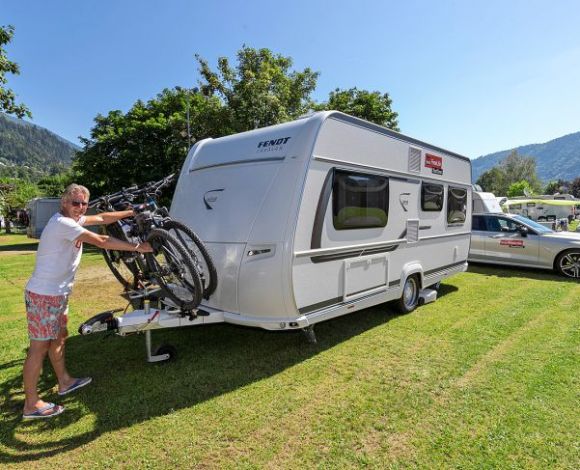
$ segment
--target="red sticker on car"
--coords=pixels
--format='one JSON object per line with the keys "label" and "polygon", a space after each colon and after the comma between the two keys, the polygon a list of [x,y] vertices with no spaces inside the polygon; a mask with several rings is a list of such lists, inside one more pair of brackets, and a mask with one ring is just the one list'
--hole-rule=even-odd
{"label": "red sticker on car", "polygon": [[425,158],[425,168],[432,168],[432,173],[440,175],[444,174],[443,173],[443,161],[442,157],[426,153]]}
{"label": "red sticker on car", "polygon": [[515,240],[504,239],[500,240],[500,245],[504,246],[515,247],[519,247],[523,248],[524,244],[523,240]]}

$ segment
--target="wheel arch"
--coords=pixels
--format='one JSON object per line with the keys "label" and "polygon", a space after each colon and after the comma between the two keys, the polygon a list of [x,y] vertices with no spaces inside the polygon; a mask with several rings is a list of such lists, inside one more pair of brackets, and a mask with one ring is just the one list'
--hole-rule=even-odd
{"label": "wheel arch", "polygon": [[580,253],[580,244],[579,246],[569,247],[561,250],[555,254],[552,264],[553,270],[559,273],[559,270],[557,265],[560,258],[560,257],[569,252],[575,252]]}
{"label": "wheel arch", "polygon": [[403,267],[401,275],[401,289],[404,285],[409,276],[417,275],[419,282],[419,288],[422,289],[424,284],[424,277],[423,268],[421,264],[417,261],[406,263]]}

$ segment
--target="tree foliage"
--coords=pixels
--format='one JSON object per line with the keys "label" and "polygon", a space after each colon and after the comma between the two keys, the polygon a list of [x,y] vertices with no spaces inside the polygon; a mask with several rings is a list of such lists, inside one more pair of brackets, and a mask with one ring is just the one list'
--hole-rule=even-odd
{"label": "tree foliage", "polygon": [[519,154],[515,149],[498,165],[483,173],[476,182],[486,191],[491,192],[499,196],[508,194],[508,191],[513,184],[523,181],[527,182],[531,191],[537,193],[541,192],[541,184],[537,176],[535,159],[532,157],[526,157]]}
{"label": "tree foliage", "polygon": [[207,96],[218,96],[226,110],[228,133],[241,132],[294,119],[308,111],[313,105],[310,95],[314,91],[319,73],[307,68],[302,71],[290,71],[293,63],[292,58],[273,53],[268,49],[254,49],[244,45],[237,54],[237,65],[233,68],[226,57],[219,57],[216,71],[211,70],[207,61],[199,55],[195,56],[198,62],[201,79],[201,92]]}
{"label": "tree foliage", "polygon": [[367,120],[399,132],[398,123],[398,114],[392,110],[392,101],[388,93],[381,93],[377,91],[370,92],[365,90],[359,90],[355,87],[347,90],[336,89],[330,93],[329,100],[317,106],[317,110],[337,110]]}
{"label": "tree foliage", "polygon": [[9,60],[6,53],[5,46],[12,40],[14,32],[14,27],[10,25],[6,26],[0,26],[0,111],[9,114],[13,114],[20,118],[26,116],[31,117],[31,113],[25,105],[21,104],[16,104],[16,98],[14,92],[10,89],[6,87],[7,81],[6,74],[11,74],[18,75],[20,72],[18,64]]}
{"label": "tree foliage", "polygon": [[28,201],[33,198],[42,195],[39,189],[35,184],[15,178],[0,178],[0,210],[5,217],[9,218],[14,211],[24,209]]}
{"label": "tree foliage", "polygon": [[559,193],[560,194],[566,194],[570,192],[571,182],[562,179],[558,179],[557,181],[552,181],[548,182],[544,190],[544,194],[551,195]]}
{"label": "tree foliage", "polygon": [[46,197],[61,197],[64,191],[69,184],[73,183],[76,178],[75,177],[72,172],[63,172],[63,173],[55,175],[46,176],[39,180],[37,184],[39,190],[42,195]]}
{"label": "tree foliage", "polygon": [[485,172],[480,176],[476,183],[481,186],[484,191],[491,192],[497,195],[503,195],[507,194],[508,185],[506,185],[505,180],[505,176],[504,172],[499,168],[501,167],[496,166]]}
{"label": "tree foliage", "polygon": [[528,196],[533,194],[532,189],[528,181],[523,180],[511,184],[507,191],[507,197]]}
{"label": "tree foliage", "polygon": [[570,184],[569,186],[569,190],[570,194],[577,198],[580,198],[580,177],[576,177]]}
{"label": "tree foliage", "polygon": [[172,90],[166,89],[155,98],[146,103],[139,101],[125,114],[118,110],[112,111],[106,116],[97,115],[90,138],[81,138],[84,147],[73,161],[73,170],[78,177],[78,181],[89,187],[94,195],[112,191],[137,183],[159,179],[171,173],[178,172],[188,150],[186,110],[189,106],[192,141],[222,134],[223,112],[221,104],[216,98],[204,96],[196,90]]}

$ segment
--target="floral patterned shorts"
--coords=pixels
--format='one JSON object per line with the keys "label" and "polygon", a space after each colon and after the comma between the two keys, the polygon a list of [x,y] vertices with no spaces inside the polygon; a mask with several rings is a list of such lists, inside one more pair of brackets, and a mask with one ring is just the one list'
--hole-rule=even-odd
{"label": "floral patterned shorts", "polygon": [[68,295],[59,296],[41,295],[25,290],[25,298],[28,326],[29,338],[33,340],[53,340],[57,338],[61,332],[66,330],[68,315]]}

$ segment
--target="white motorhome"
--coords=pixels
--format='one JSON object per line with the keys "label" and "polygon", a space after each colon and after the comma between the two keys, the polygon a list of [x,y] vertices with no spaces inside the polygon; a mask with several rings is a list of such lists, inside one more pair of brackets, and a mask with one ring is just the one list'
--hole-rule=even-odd
{"label": "white motorhome", "polygon": [[275,330],[306,328],[318,322],[398,298],[402,311],[412,311],[420,301],[419,291],[436,284],[449,276],[466,270],[471,228],[471,161],[467,158],[376,125],[338,112],[319,112],[295,121],[221,138],[201,140],[191,149],[181,171],[171,207],[171,216],[193,228],[208,247],[217,268],[219,281],[216,292],[200,306],[207,316],[200,320],[206,323],[220,321]]}
{"label": "white motorhome", "polygon": [[42,231],[52,216],[60,210],[60,198],[35,198],[28,202],[26,207],[29,214],[29,224],[27,228],[27,237],[36,239],[40,238]]}

